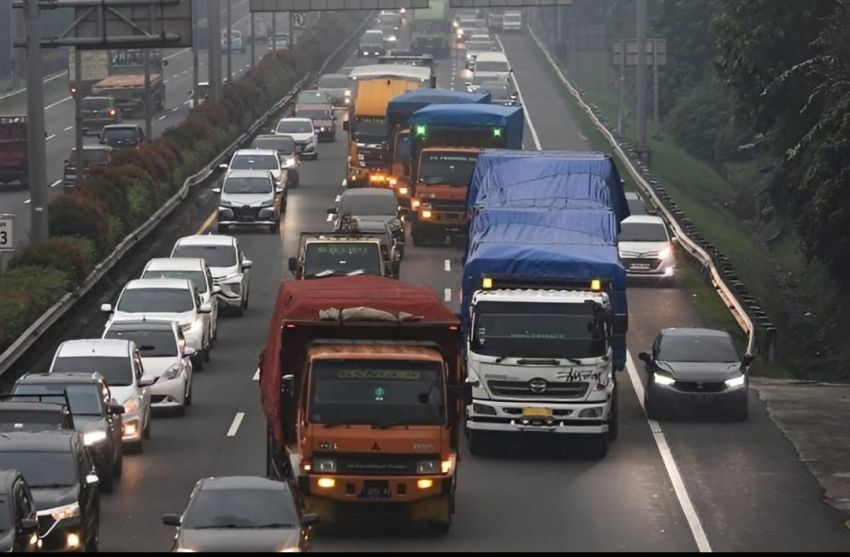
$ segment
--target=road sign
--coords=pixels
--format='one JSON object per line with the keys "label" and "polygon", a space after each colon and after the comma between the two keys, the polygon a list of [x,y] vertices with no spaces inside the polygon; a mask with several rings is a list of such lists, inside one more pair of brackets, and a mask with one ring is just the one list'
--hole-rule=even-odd
{"label": "road sign", "polygon": [[[637,66],[638,62],[638,40],[615,40],[613,43],[613,57],[612,64],[619,67],[623,62],[623,45],[625,41],[626,52],[625,66]],[[667,57],[666,39],[653,38],[646,40],[647,64],[653,67],[656,63],[660,66],[665,66]]]}
{"label": "road sign", "polygon": [[14,215],[8,214],[0,215],[0,252],[5,252],[14,251],[14,239],[13,235],[14,225]]}
{"label": "road sign", "polygon": [[299,29],[303,29],[305,25],[305,20],[303,12],[293,12],[292,17],[294,26]]}
{"label": "road sign", "polygon": [[160,47],[179,48],[192,46],[192,0],[161,0],[157,2],[146,0],[77,0],[75,11],[76,22],[72,28],[76,38],[68,40],[80,49],[127,48],[155,48]]}

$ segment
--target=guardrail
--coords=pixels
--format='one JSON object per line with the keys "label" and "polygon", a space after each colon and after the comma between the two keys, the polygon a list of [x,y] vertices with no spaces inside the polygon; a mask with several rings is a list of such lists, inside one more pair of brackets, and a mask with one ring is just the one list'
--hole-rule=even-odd
{"label": "guardrail", "polygon": [[[297,82],[289,92],[260,117],[242,134],[225,148],[198,172],[188,177],[178,191],[144,223],[126,237],[105,259],[98,263],[82,285],[73,291],[67,293],[55,304],[49,308],[32,324],[0,355],[0,376],[4,375],[9,368],[86,294],[121,260],[126,253],[152,232],[188,195],[191,188],[205,182],[215,171],[219,164],[226,160],[262,127],[268,124],[269,119],[289,105],[303,87],[312,80],[314,72],[310,72]],[[320,72],[358,37],[371,19],[371,14],[342,44],[327,57],[321,68]]]}
{"label": "guardrail", "polygon": [[680,246],[703,268],[713,287],[731,314],[748,338],[747,352],[765,355],[770,362],[776,359],[776,328],[739,279],[729,260],[699,234],[691,221],[671,198],[661,184],[651,178],[651,171],[644,163],[633,160],[628,156],[637,154],[627,143],[619,141],[605,125],[592,104],[585,101],[580,91],[565,76],[557,63],[529,24],[528,29],[532,38],[559,79],[610,145],[628,172],[676,234]]}

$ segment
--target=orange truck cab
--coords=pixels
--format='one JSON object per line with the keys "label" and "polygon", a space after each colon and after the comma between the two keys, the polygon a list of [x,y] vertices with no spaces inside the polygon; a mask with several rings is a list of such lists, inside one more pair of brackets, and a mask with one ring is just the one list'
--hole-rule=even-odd
{"label": "orange truck cab", "polygon": [[263,406],[268,420],[267,473],[272,478],[295,477],[310,511],[318,514],[322,522],[337,522],[345,510],[397,509],[408,513],[409,520],[426,522],[435,532],[448,532],[454,512],[460,419],[462,412],[458,319],[444,307],[430,288],[413,286],[383,277],[354,276],[308,281],[286,281],[281,286],[265,349],[260,358],[260,383]]}
{"label": "orange truck cab", "polygon": [[467,226],[466,209],[467,190],[480,150],[489,148],[521,149],[524,120],[522,107],[511,107],[487,104],[434,104],[417,111],[410,116],[413,196],[411,203],[412,222],[411,233],[414,246],[424,245],[429,238],[443,239],[450,234],[465,235]]}

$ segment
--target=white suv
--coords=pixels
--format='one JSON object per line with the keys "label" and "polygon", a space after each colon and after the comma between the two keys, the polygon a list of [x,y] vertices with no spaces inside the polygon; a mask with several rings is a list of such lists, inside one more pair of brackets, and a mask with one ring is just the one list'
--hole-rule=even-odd
{"label": "white suv", "polygon": [[55,354],[48,373],[76,373],[89,374],[96,372],[103,376],[116,403],[124,406],[122,438],[122,442],[135,448],[139,453],[143,450],[143,439],[149,439],[151,432],[151,398],[150,387],[153,383],[152,379],[143,377],[144,369],[140,352],[134,342],[127,340],[104,339],[67,340],[60,345]]}
{"label": "white suv", "polygon": [[633,278],[656,278],[670,287],[675,283],[675,248],[676,239],[671,237],[663,220],[659,216],[645,215],[629,216],[621,222],[621,231],[619,235],[618,244],[619,253],[628,277]]}
{"label": "white suv", "polygon": [[248,306],[249,297],[250,271],[253,262],[247,259],[242,251],[236,238],[228,235],[199,235],[180,238],[176,243],[170,257],[198,257],[204,259],[212,274],[215,284],[222,288],[220,302],[231,308],[235,309],[238,315],[243,315]]}
{"label": "white suv", "polygon": [[277,125],[271,132],[278,135],[286,135],[292,137],[296,144],[296,151],[302,158],[317,159],[318,155],[318,136],[316,132],[311,119],[307,118],[282,118]]}

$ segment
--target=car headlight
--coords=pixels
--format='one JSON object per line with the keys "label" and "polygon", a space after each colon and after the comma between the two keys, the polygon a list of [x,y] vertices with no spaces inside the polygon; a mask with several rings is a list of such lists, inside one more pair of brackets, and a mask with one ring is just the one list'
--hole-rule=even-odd
{"label": "car headlight", "polygon": [[745,385],[746,381],[746,376],[742,374],[738,377],[726,380],[725,383],[727,387],[732,388],[739,387]]}
{"label": "car headlight", "polygon": [[437,474],[441,469],[441,462],[434,460],[430,460],[426,461],[419,461],[416,466],[417,474]]}
{"label": "car headlight", "polygon": [[220,206],[222,207],[226,207],[228,208],[233,206],[233,203],[230,201],[225,199],[221,199],[219,203]]}
{"label": "car headlight", "polygon": [[196,550],[188,547],[180,547],[176,549],[176,552],[196,552]]}
{"label": "car headlight", "polygon": [[266,202],[261,202],[256,205],[256,207],[263,208],[273,207],[274,205],[274,201],[264,201]]}
{"label": "car headlight", "polygon": [[286,158],[284,164],[286,168],[292,168],[296,166],[296,160],[293,156],[293,158]]}
{"label": "car headlight", "polygon": [[139,399],[135,397],[133,397],[124,402],[123,405],[126,413],[132,413],[138,411],[140,406]]}
{"label": "car headlight", "polygon": [[78,503],[74,501],[74,503],[42,511],[37,514],[41,515],[48,514],[57,522],[63,520],[75,517],[80,516],[80,508]]}
{"label": "car headlight", "polygon": [[289,547],[287,548],[282,548],[277,551],[278,552],[301,552],[301,549],[298,547]]}
{"label": "car headlight", "polygon": [[83,434],[84,445],[91,446],[106,440],[107,439],[107,435],[105,431],[91,431]]}
{"label": "car headlight", "polygon": [[180,371],[180,363],[174,363],[163,373],[163,377],[168,380],[175,379],[178,375]]}
{"label": "car headlight", "polygon": [[316,472],[325,473],[336,473],[337,469],[337,464],[335,458],[318,458],[314,460],[312,470]]}
{"label": "car headlight", "polygon": [[189,321],[191,322],[181,323],[181,325],[180,325],[183,332],[187,332],[190,331],[193,325],[193,322]]}
{"label": "car headlight", "polygon": [[658,255],[658,259],[668,259],[672,254],[672,250],[670,247],[666,247],[660,251]]}
{"label": "car headlight", "polygon": [[675,383],[675,379],[669,376],[657,373],[654,373],[653,376],[655,382],[661,385],[671,386]]}
{"label": "car headlight", "polygon": [[346,97],[350,97],[351,95],[351,90],[347,90],[349,89],[345,90],[344,94]]}

